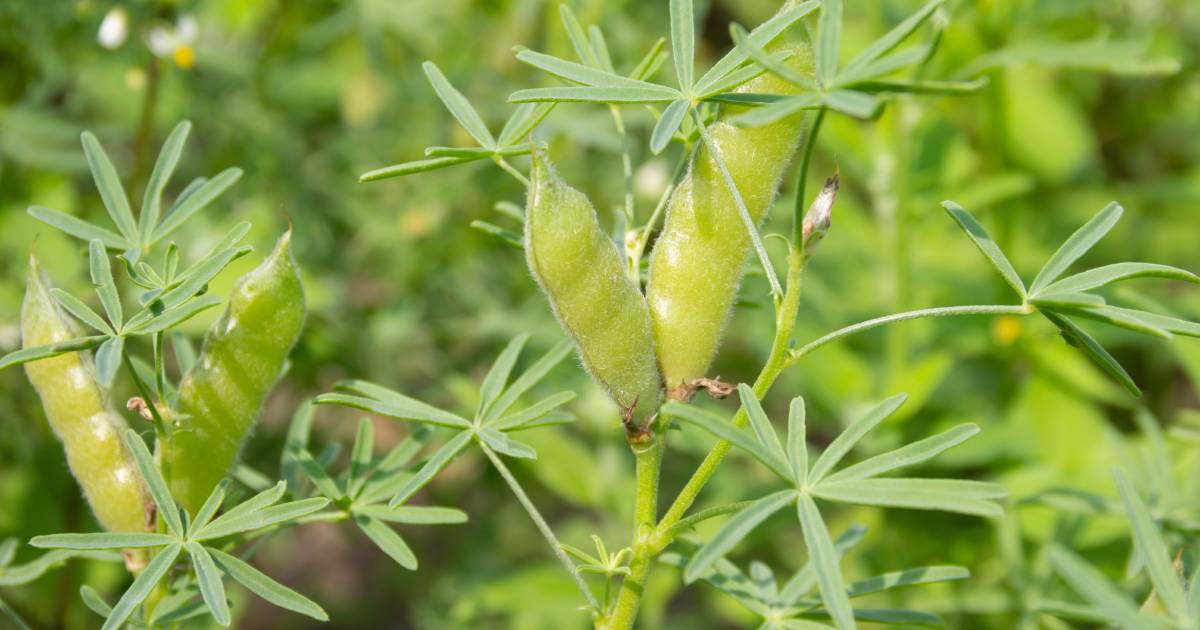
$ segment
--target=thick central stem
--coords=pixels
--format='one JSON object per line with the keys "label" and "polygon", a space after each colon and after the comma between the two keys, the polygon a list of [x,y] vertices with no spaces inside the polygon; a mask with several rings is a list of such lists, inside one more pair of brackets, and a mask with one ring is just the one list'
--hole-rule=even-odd
{"label": "thick central stem", "polygon": [[654,559],[661,549],[658,539],[656,526],[657,518],[658,488],[664,447],[665,431],[655,430],[652,444],[634,445],[636,480],[636,490],[634,514],[633,551],[629,565],[630,572],[622,581],[618,599],[611,615],[604,615],[597,619],[596,627],[606,629],[629,628],[636,619],[641,598]]}
{"label": "thick central stem", "polygon": [[[612,615],[598,619],[596,628],[606,630],[631,629],[636,620],[643,591],[654,559],[667,547],[678,530],[671,529],[691,506],[701,490],[714,473],[731,447],[729,442],[721,440],[709,453],[675,500],[664,517],[655,525],[659,471],[661,467],[663,433],[656,434],[653,448],[637,453],[637,495],[635,507],[635,537],[629,575],[625,578]],[[768,359],[753,386],[756,397],[761,399],[787,365],[789,344],[794,327],[799,306],[803,254],[794,248],[788,259],[787,288],[776,314],[776,332]],[[739,428],[749,420],[744,410],[740,408],[732,423]]]}

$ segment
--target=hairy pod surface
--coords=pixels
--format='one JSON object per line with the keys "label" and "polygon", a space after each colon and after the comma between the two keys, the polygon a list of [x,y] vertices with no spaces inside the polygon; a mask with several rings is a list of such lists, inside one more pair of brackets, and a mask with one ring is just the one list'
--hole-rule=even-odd
{"label": "hairy pod surface", "polygon": [[273,252],[262,264],[239,280],[232,292],[226,311],[207,331],[199,357],[180,385],[177,409],[178,419],[167,453],[172,494],[194,515],[208,495],[233,466],[245,437],[255,422],[267,395],[281,375],[287,358],[301,331],[305,315],[305,301],[302,283],[290,247],[290,231],[280,238]]}
{"label": "hairy pod surface", "polygon": [[[659,362],[668,392],[705,376],[717,349],[738,294],[739,286],[752,245],[746,226],[711,154],[702,145],[669,202],[666,221],[652,253],[646,298],[650,309]],[[760,223],[773,201],[783,173],[800,140],[803,131],[804,113],[798,113],[782,120],[757,127],[737,127],[725,122],[714,123],[708,130],[753,219]],[[743,85],[738,91],[754,93],[795,94],[799,88],[772,75],[763,75]],[[807,47],[789,46],[796,52],[787,63],[811,74],[811,56]]]}
{"label": "hairy pod surface", "polygon": [[[127,532],[143,531],[147,528],[149,500],[135,464],[122,439],[127,426],[124,420],[113,408],[104,389],[97,382],[90,352],[69,353],[24,364],[26,374],[40,397],[47,418],[54,432],[63,445],[70,470],[80,485],[98,521],[105,530]],[[80,329],[61,309],[50,294],[50,285],[31,256],[27,287],[21,313],[22,346],[29,347],[64,341],[80,336]]]}
{"label": "hairy pod surface", "polygon": [[530,270],[548,299],[556,317],[575,343],[583,365],[625,411],[636,402],[629,419],[641,426],[657,412],[661,394],[661,379],[658,371],[649,314],[645,300],[639,289],[626,275],[622,258],[614,243],[601,227],[594,208],[584,194],[566,184],[555,172],[544,153],[535,151],[527,204],[524,240],[526,256]]}

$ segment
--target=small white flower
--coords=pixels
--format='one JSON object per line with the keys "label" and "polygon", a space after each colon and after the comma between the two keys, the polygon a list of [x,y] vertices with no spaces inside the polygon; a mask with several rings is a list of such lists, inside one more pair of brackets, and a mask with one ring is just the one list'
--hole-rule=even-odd
{"label": "small white flower", "polygon": [[149,49],[155,56],[172,59],[180,68],[189,69],[195,64],[195,53],[193,45],[198,35],[198,25],[194,17],[185,14],[179,17],[174,25],[159,25],[151,29],[147,36],[146,42]]}
{"label": "small white flower", "polygon": [[97,34],[97,41],[103,47],[110,50],[118,48],[123,45],[127,38],[129,30],[128,15],[123,7],[115,7],[107,13],[102,21]]}

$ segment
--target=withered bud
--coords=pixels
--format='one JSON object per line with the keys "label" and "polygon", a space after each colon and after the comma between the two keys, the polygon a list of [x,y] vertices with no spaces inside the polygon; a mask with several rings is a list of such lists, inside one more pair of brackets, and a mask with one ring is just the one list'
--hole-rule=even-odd
{"label": "withered bud", "polygon": [[135,412],[145,420],[153,423],[153,416],[145,400],[142,397],[136,396],[127,400],[127,410]]}
{"label": "withered bud", "polygon": [[835,174],[827,179],[822,188],[806,212],[803,224],[802,238],[805,254],[811,256],[816,246],[827,233],[830,228],[832,210],[839,188],[839,174],[835,172]]}

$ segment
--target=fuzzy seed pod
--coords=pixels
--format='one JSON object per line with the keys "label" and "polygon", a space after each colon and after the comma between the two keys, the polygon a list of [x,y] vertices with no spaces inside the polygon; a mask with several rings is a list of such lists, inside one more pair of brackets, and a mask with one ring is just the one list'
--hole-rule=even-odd
{"label": "fuzzy seed pod", "polygon": [[[81,487],[97,519],[105,530],[123,532],[143,531],[147,527],[150,502],[135,464],[122,439],[127,423],[113,408],[104,389],[97,382],[90,352],[81,351],[25,363],[26,374],[40,397],[49,423],[64,447],[69,467]],[[26,292],[21,313],[22,342],[25,348],[68,340],[81,336],[79,328],[59,307],[51,295],[49,283],[40,271],[37,261],[31,257]]]}
{"label": "fuzzy seed pod", "polygon": [[[693,381],[705,377],[729,319],[752,244],[745,224],[711,154],[702,146],[697,152],[689,170],[669,201],[665,226],[653,249],[646,297],[651,312],[660,368],[671,396],[685,399]],[[708,129],[753,219],[760,223],[774,199],[781,177],[802,135],[804,114],[798,113],[782,120],[757,127],[742,128],[720,121]],[[753,93],[794,94],[799,88],[772,75],[763,75],[742,86],[738,91]],[[810,74],[811,57],[807,47],[791,46],[795,53],[786,63]]]}
{"label": "fuzzy seed pod", "polygon": [[584,194],[566,184],[557,174],[543,152],[535,152],[526,211],[524,242],[529,268],[545,294],[559,322],[574,341],[583,365],[608,391],[636,426],[641,427],[657,412],[661,393],[661,382],[656,363],[650,319],[645,299],[637,287],[627,276],[621,256],[613,242],[601,227],[594,208]]}
{"label": "fuzzy seed pod", "polygon": [[258,267],[239,280],[232,293],[225,314],[215,322],[206,335],[199,357],[180,385],[177,408],[178,418],[167,453],[172,494],[193,515],[235,462],[242,444],[257,418],[267,395],[281,375],[288,355],[299,337],[305,317],[304,291],[290,247],[290,231],[281,237],[271,255]]}

